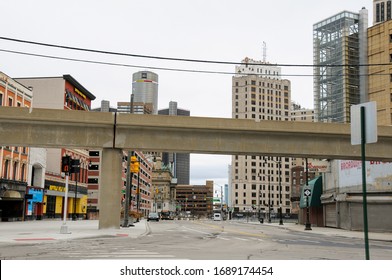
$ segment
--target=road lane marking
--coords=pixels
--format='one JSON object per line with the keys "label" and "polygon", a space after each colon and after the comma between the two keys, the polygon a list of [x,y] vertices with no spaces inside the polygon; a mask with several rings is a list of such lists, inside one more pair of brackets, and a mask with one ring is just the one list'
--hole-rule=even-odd
{"label": "road lane marking", "polygon": [[233,238],[239,240],[244,241],[250,241],[250,240],[237,237],[235,237]]}
{"label": "road lane marking", "polygon": [[[267,236],[263,234],[258,234],[247,232],[234,230],[230,229],[226,229],[225,227],[221,226],[207,224],[195,221],[192,221],[195,223],[203,226],[212,228],[219,229],[226,232],[239,234],[242,235],[256,237],[260,237],[267,238]],[[206,233],[209,234],[211,233]]]}

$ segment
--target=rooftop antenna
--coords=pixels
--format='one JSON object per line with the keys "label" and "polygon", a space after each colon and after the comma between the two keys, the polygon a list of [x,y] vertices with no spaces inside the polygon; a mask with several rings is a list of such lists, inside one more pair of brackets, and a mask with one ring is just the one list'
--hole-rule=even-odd
{"label": "rooftop antenna", "polygon": [[266,43],[267,42],[263,41],[263,63],[266,63],[266,56],[267,48]]}

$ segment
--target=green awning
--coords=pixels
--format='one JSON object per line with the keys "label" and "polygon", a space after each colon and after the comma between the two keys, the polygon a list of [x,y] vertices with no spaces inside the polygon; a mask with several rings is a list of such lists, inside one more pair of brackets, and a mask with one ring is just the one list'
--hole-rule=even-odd
{"label": "green awning", "polygon": [[[320,176],[308,182],[308,185],[301,186],[300,207],[301,208],[306,208],[307,206],[312,207],[317,207],[321,206],[321,202],[320,198],[322,193],[322,177]],[[307,205],[306,197],[307,198],[309,199],[309,205]],[[304,194],[309,194],[311,195],[307,196]]]}

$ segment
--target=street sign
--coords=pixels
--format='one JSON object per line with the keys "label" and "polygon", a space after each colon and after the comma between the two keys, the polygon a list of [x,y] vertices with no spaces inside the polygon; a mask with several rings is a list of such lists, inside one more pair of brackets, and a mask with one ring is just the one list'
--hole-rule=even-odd
{"label": "street sign", "polygon": [[351,106],[351,145],[357,145],[361,144],[361,117],[360,113],[361,107],[365,107],[365,119],[363,120],[366,124],[365,129],[365,135],[366,143],[377,143],[377,109],[376,102],[372,101],[374,102],[369,102]]}
{"label": "street sign", "polygon": [[311,190],[309,189],[305,189],[304,191],[304,195],[307,197],[309,197],[311,194]]}

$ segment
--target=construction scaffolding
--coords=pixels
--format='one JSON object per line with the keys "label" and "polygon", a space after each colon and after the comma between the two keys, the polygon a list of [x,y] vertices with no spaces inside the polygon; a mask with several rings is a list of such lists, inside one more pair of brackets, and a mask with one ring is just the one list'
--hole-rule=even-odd
{"label": "construction scaffolding", "polygon": [[360,14],[345,11],[313,25],[314,66],[314,98],[316,121],[323,122],[337,122],[341,123],[350,122],[350,107],[351,105],[360,103],[360,58],[362,54],[360,54],[361,34],[359,31]]}

